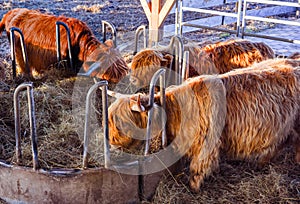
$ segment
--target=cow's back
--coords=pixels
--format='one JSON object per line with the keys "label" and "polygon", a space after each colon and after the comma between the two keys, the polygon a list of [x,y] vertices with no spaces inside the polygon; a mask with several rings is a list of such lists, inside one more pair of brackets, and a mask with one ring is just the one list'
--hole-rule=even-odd
{"label": "cow's back", "polygon": [[296,119],[299,115],[300,93],[300,69],[294,67],[298,63],[294,61],[278,60],[264,62],[265,65],[269,63],[269,66],[264,69],[258,69],[259,65],[253,68],[236,70],[228,73],[221,76],[227,91],[227,112],[226,123],[222,138],[223,147],[228,154],[236,158],[251,159],[258,159],[259,162],[263,163],[271,158],[278,147],[287,140],[289,134],[294,130],[298,123]]}
{"label": "cow's back", "polygon": [[[5,25],[5,29],[9,35],[10,27],[16,27],[20,29],[24,36],[28,58],[29,66],[39,72],[46,69],[51,65],[57,62],[56,49],[56,22],[60,21],[66,24],[70,29],[70,33],[72,49],[72,54],[74,57],[74,64],[81,63],[83,62],[84,54],[80,55],[80,40],[90,40],[92,37],[92,32],[86,24],[74,18],[69,18],[62,16],[57,16],[45,14],[38,11],[18,8],[19,9],[14,9],[5,14],[3,18]],[[61,27],[60,29],[61,39],[61,53],[62,59],[66,59],[68,55],[68,47],[66,30]],[[17,39],[16,54],[17,61],[22,71],[24,71],[25,67],[21,50],[19,39]],[[81,43],[84,44],[87,42],[82,41]]]}

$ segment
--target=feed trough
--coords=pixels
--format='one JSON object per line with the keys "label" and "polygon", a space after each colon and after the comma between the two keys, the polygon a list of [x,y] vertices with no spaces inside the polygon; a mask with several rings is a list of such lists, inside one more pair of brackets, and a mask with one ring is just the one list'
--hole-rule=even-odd
{"label": "feed trough", "polygon": [[[33,95],[34,89],[32,83],[25,82],[17,87],[14,94],[15,114],[15,126],[17,161],[15,165],[5,161],[0,161],[0,198],[10,203],[135,203],[151,198],[162,176],[167,173],[173,172],[178,168],[178,164],[169,165],[157,160],[155,155],[148,154],[149,146],[149,136],[146,142],[145,155],[128,160],[116,161],[110,158],[110,153],[108,135],[109,131],[108,127],[107,112],[107,87],[108,83],[105,81],[100,81],[93,85],[89,90],[86,99],[86,108],[84,136],[84,143],[82,163],[82,168],[54,168],[46,169],[39,166],[37,147],[37,142],[35,122],[35,108]],[[89,117],[90,101],[91,95],[102,86],[102,105],[104,138],[104,166],[90,168],[88,164],[89,122]],[[21,165],[22,161],[22,151],[20,141],[20,132],[19,99],[18,94],[24,90],[27,90],[28,104],[28,113],[30,124],[30,132],[32,149],[32,167]],[[164,70],[160,70],[153,78],[150,96],[154,94],[154,86],[159,77],[163,86],[163,78]],[[172,166],[167,169],[166,166]],[[152,165],[153,169],[149,170]],[[165,100],[163,96],[161,100]]]}

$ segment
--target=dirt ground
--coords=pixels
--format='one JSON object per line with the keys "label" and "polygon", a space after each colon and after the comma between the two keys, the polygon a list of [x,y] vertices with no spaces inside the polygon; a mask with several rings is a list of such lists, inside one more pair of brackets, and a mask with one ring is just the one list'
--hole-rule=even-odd
{"label": "dirt ground", "polygon": [[[229,160],[223,157],[220,166],[220,172],[215,173],[207,179],[201,189],[200,193],[196,194],[190,192],[187,182],[188,176],[187,169],[183,170],[180,174],[167,176],[161,180],[152,201],[145,201],[145,203],[300,203],[300,165],[295,163],[293,159],[294,153],[292,149],[288,148],[282,151],[272,162],[261,169],[255,168],[253,164],[237,161]],[[136,28],[141,25],[147,25],[148,22],[139,0],[55,0],[51,1],[37,0],[0,0],[0,17],[9,10],[14,8],[23,7],[31,9],[36,9],[57,15],[63,15],[77,18],[86,22],[98,38],[102,39],[101,28],[101,20],[109,21],[115,25],[118,33],[117,44],[125,56],[128,49],[132,51],[133,47],[132,39]],[[61,108],[58,103],[54,104],[55,100],[68,105],[70,101],[69,97],[73,89],[72,79],[57,82],[41,83],[37,91],[46,90],[50,93],[58,92],[62,97],[53,98],[53,107],[51,101],[43,104],[38,104],[43,107],[50,106],[56,111],[38,114],[38,118],[46,114],[55,118],[52,120],[59,120],[59,116],[64,118],[60,120],[71,120],[68,110],[64,112],[58,112]],[[10,50],[8,41],[4,32],[0,39],[0,66],[5,67],[10,67]],[[72,147],[74,148],[80,145],[73,130],[73,126],[68,127],[59,125],[51,134],[63,138],[62,136],[71,137]],[[216,40],[221,40],[225,38],[219,33],[211,31],[205,34],[203,32],[197,33],[199,39],[199,35],[204,35],[205,39]],[[11,125],[12,120],[4,117],[2,113],[3,118],[0,118],[0,129],[3,121],[10,121],[6,124]],[[172,23],[175,15],[171,15],[167,18],[166,23]],[[3,105],[4,95],[0,95],[0,105]],[[13,114],[11,110],[8,111],[0,107],[0,111],[7,111],[8,114]],[[46,93],[42,92],[38,97],[43,98]],[[60,141],[61,146],[66,146],[65,141]],[[3,136],[0,131],[0,142],[5,143],[1,140]],[[52,155],[41,155],[42,159]],[[55,121],[52,125],[58,125],[59,121]],[[193,34],[186,35],[194,39]],[[69,135],[64,135],[67,128]],[[43,134],[50,134],[45,129]],[[80,154],[81,149],[74,150]],[[58,151],[65,151],[63,147]],[[5,202],[0,199],[0,204]],[[48,148],[42,146],[43,150]],[[65,164],[61,163],[58,165],[62,166]],[[6,143],[13,143],[12,140]],[[52,160],[54,165],[56,160]]]}

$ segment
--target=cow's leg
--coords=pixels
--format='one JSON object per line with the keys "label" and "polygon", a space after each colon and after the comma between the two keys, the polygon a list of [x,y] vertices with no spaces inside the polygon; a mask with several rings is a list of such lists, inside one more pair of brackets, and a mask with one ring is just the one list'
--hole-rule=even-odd
{"label": "cow's leg", "polygon": [[[295,160],[299,165],[300,163],[300,125],[299,123],[298,126],[297,125],[294,131],[294,135],[293,135],[295,139],[294,139],[293,143],[295,150]],[[298,120],[300,124],[300,118],[300,117],[298,117]]]}
{"label": "cow's leg", "polygon": [[189,182],[191,189],[195,192],[199,192],[200,187],[205,177],[208,176],[219,167],[219,151],[218,149],[214,149],[209,155],[205,155],[205,158],[200,158],[200,154],[196,155],[193,155],[190,165],[190,177]]}

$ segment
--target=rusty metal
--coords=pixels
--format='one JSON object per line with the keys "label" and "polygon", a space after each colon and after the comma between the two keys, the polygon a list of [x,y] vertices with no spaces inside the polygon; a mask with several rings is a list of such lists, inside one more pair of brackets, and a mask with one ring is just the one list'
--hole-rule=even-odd
{"label": "rusty metal", "polygon": [[75,72],[77,72],[76,71],[73,64],[72,49],[71,39],[70,34],[70,30],[68,26],[63,22],[59,21],[57,21],[56,24],[56,41],[57,55],[57,59],[59,63],[61,60],[61,41],[60,30],[60,26],[63,26],[66,32],[67,36],[68,49],[70,65],[72,70]]}
{"label": "rusty metal", "polygon": [[[158,69],[160,70],[156,71],[151,80],[150,85],[150,90],[148,106],[152,108],[150,110],[148,113],[147,130],[145,148],[144,154],[146,157],[149,153],[149,150],[151,138],[151,126],[153,117],[153,113],[154,109],[153,108],[154,102],[154,98],[155,86],[157,82],[158,78],[160,78],[160,98],[162,109],[163,107],[162,111],[165,111],[166,100],[165,97],[165,74],[166,70],[164,69]],[[165,127],[162,127],[162,146],[165,147],[167,142],[165,130]],[[164,126],[164,121],[163,123],[164,118],[162,113],[162,126]]]}
{"label": "rusty metal", "polygon": [[21,84],[15,89],[14,96],[14,105],[15,127],[16,149],[17,163],[20,164],[21,156],[21,147],[20,118],[20,107],[19,96],[20,92],[26,88],[27,89],[28,107],[28,111],[30,126],[31,143],[32,147],[33,167],[34,170],[37,170],[39,168],[38,161],[37,139],[36,130],[35,109],[34,105],[33,86],[31,82],[28,82]]}
{"label": "rusty metal", "polygon": [[104,139],[104,164],[105,168],[108,168],[110,163],[109,139],[108,118],[108,107],[107,90],[108,82],[106,81],[100,81],[96,83],[89,89],[89,90],[86,97],[86,108],[85,117],[84,136],[84,140],[83,161],[83,168],[87,168],[88,160],[88,151],[89,141],[90,127],[89,129],[90,123],[90,114],[91,98],[93,93],[100,87],[101,87],[102,93],[102,108],[103,118],[102,123],[103,121]]}
{"label": "rusty metal", "polygon": [[135,55],[137,53],[138,47],[138,41],[141,34],[143,34],[144,49],[147,48],[148,44],[147,38],[146,27],[145,25],[143,25],[139,26],[136,30],[135,34],[134,49],[133,55]]}
{"label": "rusty metal", "polygon": [[189,74],[189,51],[184,51],[183,56],[182,70],[181,77],[182,82],[186,80],[188,78]]}
{"label": "rusty metal", "polygon": [[15,80],[16,76],[16,65],[15,48],[15,32],[19,33],[20,37],[21,46],[23,58],[25,64],[25,68],[26,74],[28,74],[29,78],[31,74],[30,71],[28,62],[28,58],[27,55],[25,42],[23,33],[22,32],[19,28],[13,27],[11,28],[10,29],[10,39],[11,55],[12,61],[13,77]]}
{"label": "rusty metal", "polygon": [[107,27],[109,27],[111,29],[112,37],[113,42],[115,47],[117,46],[116,37],[116,30],[115,26],[111,23],[107,21],[102,20],[102,31],[103,39],[103,43],[105,42],[107,38],[106,39],[107,31]]}

